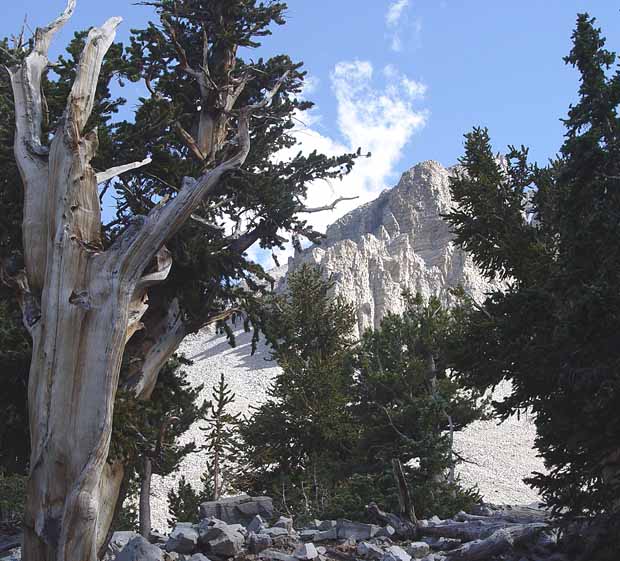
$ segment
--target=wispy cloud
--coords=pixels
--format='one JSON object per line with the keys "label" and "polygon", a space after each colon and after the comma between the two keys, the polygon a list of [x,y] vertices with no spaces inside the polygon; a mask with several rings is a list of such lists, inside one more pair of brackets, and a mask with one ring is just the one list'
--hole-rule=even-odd
{"label": "wispy cloud", "polygon": [[[319,116],[304,117],[305,125],[300,124],[294,133],[299,144],[280,156],[284,158],[294,155],[300,150],[306,154],[316,150],[331,156],[360,149],[364,153],[371,152],[371,157],[358,159],[352,172],[341,181],[317,182],[309,186],[306,204],[312,207],[325,205],[336,198],[358,196],[357,200],[339,204],[335,210],[309,215],[309,222],[318,230],[324,232],[327,226],[350,210],[375,198],[386,188],[393,186],[398,176],[398,164],[405,148],[415,133],[425,125],[428,115],[427,111],[418,108],[417,104],[423,97],[426,89],[424,85],[400,73],[396,67],[390,65],[377,72],[369,61],[354,60],[338,62],[330,74],[331,84],[337,107],[337,135],[325,133]],[[290,247],[284,252],[280,252],[279,257],[284,261],[291,252]],[[255,249],[253,257],[265,260],[265,255]],[[404,163],[413,164],[413,160]]]}
{"label": "wispy cloud", "polygon": [[404,12],[409,7],[409,0],[393,0],[390,4],[386,13],[385,20],[390,42],[390,47],[393,51],[398,52],[402,51],[403,47],[402,43],[401,34],[404,24],[406,20]]}
{"label": "wispy cloud", "polygon": [[385,16],[386,32],[386,36],[389,40],[391,51],[400,52],[404,49],[403,40],[403,35],[407,36],[407,43],[419,43],[422,30],[422,22],[419,17],[412,19],[409,14],[410,0],[393,0],[389,5]]}
{"label": "wispy cloud", "polygon": [[390,5],[386,14],[386,23],[388,27],[393,27],[397,26],[405,9],[409,6],[409,0],[394,0]]}

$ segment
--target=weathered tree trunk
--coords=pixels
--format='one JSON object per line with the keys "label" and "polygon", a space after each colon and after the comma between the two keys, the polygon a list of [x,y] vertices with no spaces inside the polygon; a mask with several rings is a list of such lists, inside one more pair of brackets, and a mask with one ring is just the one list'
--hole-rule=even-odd
{"label": "weathered tree trunk", "polygon": [[399,497],[400,515],[409,520],[414,524],[417,524],[417,519],[414,506],[409,487],[404,474],[401,461],[397,458],[393,458],[392,463],[394,476],[397,484]]}
{"label": "weathered tree trunk", "polygon": [[143,469],[140,492],[139,517],[139,529],[140,533],[144,538],[148,539],[151,532],[152,525],[151,522],[151,513],[150,498],[151,490],[152,468],[152,459],[145,453],[143,461]]}
{"label": "weathered tree trunk", "polygon": [[[51,38],[73,13],[76,0],[69,0],[65,12],[48,27],[36,30],[33,50],[23,62],[10,69],[16,112],[15,154],[25,188],[23,229],[26,270],[17,281],[24,320],[34,342],[29,382],[29,417],[32,445],[26,507],[23,557],[25,561],[96,561],[98,549],[107,538],[123,478],[122,471],[107,463],[112,425],[113,408],[126,341],[142,326],[141,320],[148,307],[147,288],[165,279],[172,263],[163,246],[207,195],[214,191],[223,173],[241,166],[249,151],[249,119],[255,108],[264,107],[281,83],[259,104],[239,110],[238,153],[194,180],[187,180],[176,197],[155,207],[146,217],[139,217],[110,248],[104,250],[100,238],[101,226],[97,176],[90,164],[98,145],[96,131],[84,131],[93,106],[101,64],[121,20],[115,17],[89,32],[63,117],[48,150],[41,137],[45,108],[41,85]],[[164,334],[158,340],[161,352],[148,363],[148,377],[141,381],[139,394],[150,394],[163,357],[170,353],[170,341]],[[105,179],[146,162],[119,167],[101,174]],[[172,343],[179,338],[175,331]]]}
{"label": "weathered tree trunk", "polygon": [[129,477],[121,461],[117,463],[122,469],[123,475],[120,484],[118,494],[114,503],[109,511],[109,523],[101,525],[103,529],[106,525],[108,529],[105,535],[101,532],[98,533],[97,547],[98,555],[98,559],[102,559],[107,551],[110,541],[112,537],[115,525],[119,517],[129,489]]}

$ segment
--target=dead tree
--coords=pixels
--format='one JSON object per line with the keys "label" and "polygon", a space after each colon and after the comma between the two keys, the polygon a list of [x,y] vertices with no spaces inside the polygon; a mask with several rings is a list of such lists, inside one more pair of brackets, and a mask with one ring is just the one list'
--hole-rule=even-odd
{"label": "dead tree", "polygon": [[[123,353],[128,340],[139,328],[148,308],[147,289],[165,280],[172,263],[164,244],[188,220],[197,206],[213,193],[223,175],[243,165],[250,149],[249,125],[252,113],[268,104],[281,82],[260,103],[238,109],[236,150],[226,160],[214,165],[197,178],[187,180],[175,198],[159,203],[147,216],[135,216],[132,225],[107,249],[101,241],[101,212],[97,183],[146,163],[133,163],[96,174],[90,163],[98,148],[97,131],[85,128],[93,107],[99,71],[121,19],[116,17],[89,31],[63,116],[48,147],[41,135],[47,107],[40,87],[48,62],[48,50],[53,36],[73,14],[76,0],[69,0],[65,12],[49,25],[36,31],[33,50],[22,62],[9,69],[15,102],[16,124],[15,155],[24,185],[23,230],[25,269],[12,278],[20,297],[24,322],[32,336],[33,350],[29,382],[29,421],[32,440],[31,469],[27,494],[23,556],[26,561],[96,561],[98,548],[107,536],[123,478],[123,465],[107,463],[114,403]],[[173,302],[160,316],[161,335],[157,335],[157,325],[152,326],[153,357],[145,356],[135,392],[140,397],[151,393],[163,358],[175,351],[183,334]]]}

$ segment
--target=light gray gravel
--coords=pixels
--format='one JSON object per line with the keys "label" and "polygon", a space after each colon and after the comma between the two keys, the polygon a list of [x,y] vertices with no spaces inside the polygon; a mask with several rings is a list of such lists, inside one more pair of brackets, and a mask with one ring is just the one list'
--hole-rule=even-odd
{"label": "light gray gravel", "polygon": [[[499,425],[496,421],[475,422],[463,432],[455,434],[455,445],[460,454],[473,462],[460,464],[458,472],[465,485],[477,485],[487,501],[498,504],[522,504],[534,502],[539,498],[536,492],[524,484],[522,480],[534,471],[544,471],[542,463],[533,450],[535,431],[531,418],[522,414],[521,418],[514,417]],[[185,368],[191,383],[196,385],[205,384],[200,400],[209,398],[222,371],[230,387],[237,397],[235,410],[249,415],[251,406],[256,406],[265,400],[267,388],[278,369],[274,362],[268,361],[269,353],[265,346],[261,344],[256,354],[251,356],[251,334],[237,331],[237,347],[231,348],[224,336],[205,330],[197,334],[187,337],[180,348],[180,352],[193,361],[193,365]],[[167,493],[170,488],[175,487],[182,474],[193,484],[198,485],[206,466],[204,453],[198,452],[186,458],[176,473],[165,478],[155,476],[153,482],[152,513],[154,528],[161,531],[167,530]],[[200,442],[204,434],[197,423],[186,433],[185,440]],[[498,389],[495,395],[496,400],[509,390],[509,385],[504,385]]]}

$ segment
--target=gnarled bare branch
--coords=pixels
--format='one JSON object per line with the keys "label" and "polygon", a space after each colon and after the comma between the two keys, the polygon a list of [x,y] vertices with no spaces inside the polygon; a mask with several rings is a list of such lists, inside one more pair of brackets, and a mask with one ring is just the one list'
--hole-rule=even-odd
{"label": "gnarled bare branch", "polygon": [[205,172],[199,179],[193,182],[188,179],[176,197],[165,204],[160,204],[151,210],[138,231],[133,231],[131,243],[126,244],[121,241],[120,245],[127,249],[122,256],[123,266],[130,276],[139,275],[156,252],[190,217],[200,203],[215,190],[222,176],[226,173],[240,167],[245,161],[249,153],[251,145],[249,127],[250,118],[253,112],[268,105],[283,83],[289,73],[286,72],[260,102],[243,108],[239,111],[238,124],[238,149],[236,154],[213,169]]}
{"label": "gnarled bare branch", "polygon": [[330,204],[318,207],[302,207],[298,212],[305,213],[314,213],[332,210],[341,202],[355,200],[359,198],[357,195],[353,197],[340,197],[335,200]]}
{"label": "gnarled bare branch", "polygon": [[123,165],[110,168],[102,172],[96,173],[96,178],[97,184],[102,183],[129,171],[131,171],[147,165],[151,163],[151,158],[146,158],[143,160],[138,162],[134,162]]}
{"label": "gnarled bare branch", "polygon": [[22,230],[24,247],[28,248],[25,254],[25,265],[30,288],[35,295],[43,286],[47,257],[48,215],[48,170],[47,163],[48,147],[43,144],[42,129],[46,113],[46,105],[42,89],[42,77],[49,64],[48,52],[53,37],[72,15],[75,8],[75,0],[68,0],[65,11],[48,26],[36,29],[33,49],[21,63],[8,69],[14,98],[15,116],[16,127],[14,149],[16,160],[24,186],[24,206]]}

